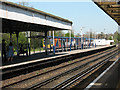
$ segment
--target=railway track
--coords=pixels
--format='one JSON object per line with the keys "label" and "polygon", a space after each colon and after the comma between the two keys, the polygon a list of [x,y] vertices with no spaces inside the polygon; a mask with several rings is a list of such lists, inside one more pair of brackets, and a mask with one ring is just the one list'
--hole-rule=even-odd
{"label": "railway track", "polygon": [[70,85],[74,85],[74,83],[75,83],[79,80],[81,80],[82,81],[84,76],[90,73],[100,66],[104,64],[110,60],[111,59],[115,57],[117,55],[115,54],[111,57],[107,58],[103,61],[99,62],[88,68],[87,68],[79,73],[71,77],[57,85],[52,88],[52,90],[61,89],[66,89],[66,88],[68,89],[72,86]]}
{"label": "railway track", "polygon": [[[105,59],[98,61],[100,62],[97,62],[91,66],[87,65],[89,66],[86,65],[89,64],[92,62],[97,61],[95,60],[91,61],[79,66],[77,66],[77,67],[63,73],[55,76],[49,79],[44,81],[44,82],[39,83],[35,85],[33,85],[27,89],[32,89],[45,88],[49,88],[58,89],[63,88],[61,89],[68,87],[68,85],[70,85],[74,82],[72,81],[76,81],[76,77],[78,80],[81,76],[81,78],[88,73],[98,67],[98,66],[103,64],[103,63],[108,61],[110,59],[108,58],[112,56],[110,54],[109,57],[103,58]],[[74,75],[69,75],[72,73]],[[115,54],[112,54],[113,57]],[[112,53],[114,52],[111,52],[108,54]],[[105,56],[108,55],[107,53]],[[77,77],[80,76],[79,78]]]}
{"label": "railway track", "polygon": [[[66,75],[67,75],[76,71],[78,72],[78,71],[80,72],[83,68],[84,72],[90,68],[87,67],[91,67],[91,68],[93,67],[89,65],[95,63],[97,63],[99,65],[98,63],[103,63],[101,62],[107,59],[108,61],[108,59],[111,55],[112,54],[112,56],[116,55],[112,53],[114,52],[117,52],[118,51],[117,48],[113,48],[115,49],[110,50],[112,49],[105,51],[103,52],[105,53],[102,52],[95,55],[92,55],[81,60],[79,60],[73,63],[69,64],[65,66],[60,67],[49,71],[35,76],[22,80],[18,82],[13,83],[9,85],[3,87],[3,89],[8,88],[17,88],[15,87],[20,88],[35,89],[40,88],[44,88],[50,86],[50,83],[53,85],[52,82],[55,82],[55,80],[58,80]],[[60,73],[56,74],[57,75],[50,78],[47,78],[43,80],[42,79],[40,83],[32,84],[34,85],[29,85],[22,87],[23,84],[33,81],[35,79],[37,79],[45,75],[46,74],[54,73],[53,74],[53,76],[55,72],[59,72],[59,70],[63,70],[63,68],[67,68],[72,66],[70,65],[74,65],[74,66],[77,65],[77,67],[74,67],[73,69],[73,67],[66,70]],[[60,86],[58,85],[54,86],[51,87],[54,88],[54,87],[57,88],[57,86]],[[82,71],[81,73],[83,73]],[[75,73],[74,74],[75,76]]]}

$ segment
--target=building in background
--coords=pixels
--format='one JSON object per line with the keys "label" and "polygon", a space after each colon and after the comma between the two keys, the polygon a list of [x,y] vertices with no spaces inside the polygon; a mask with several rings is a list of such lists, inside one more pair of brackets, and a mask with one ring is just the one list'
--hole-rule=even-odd
{"label": "building in background", "polygon": [[114,40],[110,40],[102,39],[94,39],[92,43],[95,45],[95,44],[98,45],[113,45],[114,44]]}

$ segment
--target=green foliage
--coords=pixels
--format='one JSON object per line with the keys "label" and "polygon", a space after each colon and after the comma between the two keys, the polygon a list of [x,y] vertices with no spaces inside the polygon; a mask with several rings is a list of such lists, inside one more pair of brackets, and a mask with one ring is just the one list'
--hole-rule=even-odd
{"label": "green foliage", "polygon": [[18,42],[22,44],[26,44],[27,42],[27,38],[25,37],[26,35],[26,33],[24,33],[20,32],[19,35],[19,37]]}
{"label": "green foliage", "polygon": [[[20,32],[19,34],[18,43],[25,44],[27,43],[27,38],[25,37],[25,33]],[[3,33],[2,35],[2,39],[5,39],[6,46],[8,47],[10,42],[10,34],[8,33]],[[16,34],[12,34],[12,43],[15,49],[17,49],[17,39]]]}
{"label": "green foliage", "polygon": [[69,33],[67,33],[66,32],[65,37],[69,37]]}
{"label": "green foliage", "polygon": [[35,48],[36,49],[44,46],[42,45],[43,39],[37,38],[31,38],[31,42],[30,42],[31,44],[31,48]]}
{"label": "green foliage", "polygon": [[[66,37],[70,37],[70,33],[66,33],[65,36]],[[71,33],[71,37],[74,37],[74,35],[75,34]]]}
{"label": "green foliage", "polygon": [[120,41],[120,33],[117,32],[117,30],[114,34],[114,38],[116,44],[117,43]]}
{"label": "green foliage", "polygon": [[3,33],[2,35],[2,39],[5,39],[5,42],[7,46],[9,45],[10,41],[10,34],[6,33]]}
{"label": "green foliage", "polygon": [[[37,38],[32,38],[30,39],[31,45],[31,50],[35,48],[36,49],[38,49],[43,46],[42,43],[43,39]],[[27,42],[26,33],[25,32],[21,32],[19,33],[18,44],[20,43],[23,44],[23,47],[26,47]],[[2,39],[5,39],[6,45],[8,48],[10,41],[10,34],[8,33],[3,33],[2,35]],[[16,34],[12,34],[12,41],[15,51],[17,50],[17,39]],[[32,36],[35,36],[39,33],[34,32],[31,33]]]}
{"label": "green foliage", "polygon": [[[37,38],[31,38],[30,40],[30,44],[32,49],[36,49],[44,46],[43,45],[42,42],[43,44],[43,39]],[[38,32],[31,32],[31,36],[35,36],[41,34]]]}
{"label": "green foliage", "polygon": [[109,40],[113,40],[111,35],[109,38]]}

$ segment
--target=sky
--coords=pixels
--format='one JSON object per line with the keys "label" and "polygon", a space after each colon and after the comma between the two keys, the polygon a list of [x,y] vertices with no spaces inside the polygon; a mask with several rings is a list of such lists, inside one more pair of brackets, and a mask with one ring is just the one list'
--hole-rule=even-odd
{"label": "sky", "polygon": [[60,1],[54,0],[50,2],[49,0],[44,1],[44,2],[40,0],[34,1],[36,0],[29,2],[29,6],[45,12],[61,17],[69,20],[73,22],[73,31],[74,29],[76,35],[76,33],[80,33],[80,29],[82,28],[83,34],[89,31],[95,32],[98,33],[103,32],[108,34],[113,33],[118,29],[118,26],[116,22],[105,13],[94,3],[90,0],[81,0],[83,1],[76,0],[72,1],[74,0],[62,0]]}

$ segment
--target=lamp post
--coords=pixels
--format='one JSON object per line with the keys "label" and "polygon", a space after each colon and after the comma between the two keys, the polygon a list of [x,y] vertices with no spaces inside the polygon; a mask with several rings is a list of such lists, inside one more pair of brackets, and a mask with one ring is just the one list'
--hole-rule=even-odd
{"label": "lamp post", "polygon": [[106,36],[105,29],[104,27],[104,31],[105,37],[104,35],[105,42],[105,46],[106,44]]}
{"label": "lamp post", "polygon": [[83,38],[82,29],[85,27],[81,27],[80,31],[81,29],[81,49],[83,49]]}

